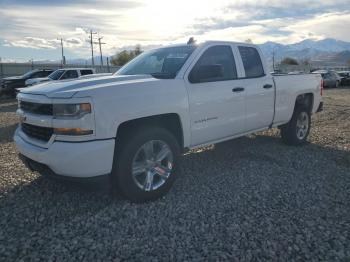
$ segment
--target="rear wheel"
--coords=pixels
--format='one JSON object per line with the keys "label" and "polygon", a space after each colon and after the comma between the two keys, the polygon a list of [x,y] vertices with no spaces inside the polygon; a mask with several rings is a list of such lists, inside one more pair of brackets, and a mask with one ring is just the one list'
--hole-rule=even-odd
{"label": "rear wheel", "polygon": [[301,106],[296,108],[293,114],[292,118],[288,123],[281,127],[281,135],[282,139],[286,144],[293,145],[301,145],[305,143],[309,134],[311,126],[311,118],[309,110],[305,107]]}
{"label": "rear wheel", "polygon": [[144,202],[156,199],[166,194],[172,186],[176,176],[175,167],[176,169],[180,149],[176,139],[169,131],[163,128],[153,127],[145,127],[127,136],[121,137],[121,141],[116,147],[120,146],[119,150],[117,149],[113,171],[113,176],[117,186],[123,195],[133,202]]}

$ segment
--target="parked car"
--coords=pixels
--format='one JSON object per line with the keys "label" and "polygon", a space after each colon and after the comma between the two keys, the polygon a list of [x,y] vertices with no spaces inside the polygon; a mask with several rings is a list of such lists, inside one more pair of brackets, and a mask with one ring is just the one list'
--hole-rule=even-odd
{"label": "parked car", "polygon": [[136,202],[153,200],[162,196],[169,190],[175,179],[179,155],[192,149],[247,135],[251,133],[275,127],[280,128],[283,142],[293,145],[301,145],[305,143],[310,131],[312,114],[322,110],[322,80],[320,75],[314,74],[271,76],[260,48],[252,44],[215,41],[211,41],[198,45],[191,44],[170,46],[144,52],[124,66],[113,75],[104,77],[42,84],[24,89],[18,94],[19,106],[17,112],[22,122],[15,132],[14,139],[23,161],[28,167],[41,173],[63,179],[93,181],[107,181],[112,188],[116,188],[130,200]]}
{"label": "parked car", "polygon": [[45,82],[72,79],[78,78],[82,76],[93,74],[95,74],[95,70],[91,68],[68,68],[64,69],[59,69],[53,72],[49,75],[46,77],[38,78],[28,79],[25,83],[26,86],[30,86]]}
{"label": "parked car", "polygon": [[16,92],[16,88],[20,88],[25,86],[25,82],[26,80],[40,77],[46,77],[52,73],[54,71],[51,69],[36,69],[28,72],[23,75],[3,78],[0,88],[0,94],[7,94],[13,96],[14,96]]}
{"label": "parked car", "polygon": [[333,88],[337,88],[339,87],[341,82],[341,78],[337,73],[333,71],[322,70],[318,70],[311,73],[316,74],[321,74],[322,77],[324,82],[324,87]]}
{"label": "parked car", "polygon": [[350,71],[341,71],[336,73],[341,77],[341,82],[339,83],[343,86],[350,86]]}

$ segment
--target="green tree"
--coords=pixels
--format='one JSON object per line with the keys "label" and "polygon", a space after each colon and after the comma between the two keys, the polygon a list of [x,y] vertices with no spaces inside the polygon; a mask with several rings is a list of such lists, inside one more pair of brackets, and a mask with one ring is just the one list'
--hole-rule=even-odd
{"label": "green tree", "polygon": [[288,65],[299,65],[298,61],[296,59],[288,57],[284,58],[281,62],[281,64]]}
{"label": "green tree", "polygon": [[140,45],[137,45],[134,50],[124,50],[113,56],[111,60],[111,64],[117,66],[122,66],[143,52]]}

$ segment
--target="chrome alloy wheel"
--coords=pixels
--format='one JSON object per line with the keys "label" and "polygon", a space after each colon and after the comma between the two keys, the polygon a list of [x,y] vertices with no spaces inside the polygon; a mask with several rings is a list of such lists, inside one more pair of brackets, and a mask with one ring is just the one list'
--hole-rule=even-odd
{"label": "chrome alloy wheel", "polygon": [[301,112],[297,119],[296,129],[296,133],[297,137],[299,140],[303,140],[306,136],[308,131],[309,125],[309,118],[307,113],[305,112]]}
{"label": "chrome alloy wheel", "polygon": [[145,191],[150,191],[155,190],[162,186],[170,176],[173,168],[173,161],[174,159],[173,154],[169,146],[164,142],[160,140],[150,140],[140,147],[136,153],[132,163],[132,176],[134,181],[139,188]]}

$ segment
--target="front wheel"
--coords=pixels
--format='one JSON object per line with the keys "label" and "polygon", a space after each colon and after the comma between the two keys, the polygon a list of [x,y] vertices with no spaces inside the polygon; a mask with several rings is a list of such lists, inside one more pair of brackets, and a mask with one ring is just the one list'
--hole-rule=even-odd
{"label": "front wheel", "polygon": [[168,130],[158,127],[144,127],[135,132],[123,137],[117,147],[120,146],[119,150],[117,149],[114,166],[112,174],[117,186],[123,195],[133,202],[139,203],[157,199],[166,194],[170,189],[175,179],[176,175],[175,169],[177,165],[178,157],[180,153],[180,149],[176,139]]}
{"label": "front wheel", "polygon": [[309,110],[305,107],[299,107],[297,108],[296,108],[293,114],[292,118],[288,123],[281,127],[281,135],[283,142],[284,142],[289,145],[301,145],[305,143],[309,134],[311,126],[311,118]]}

